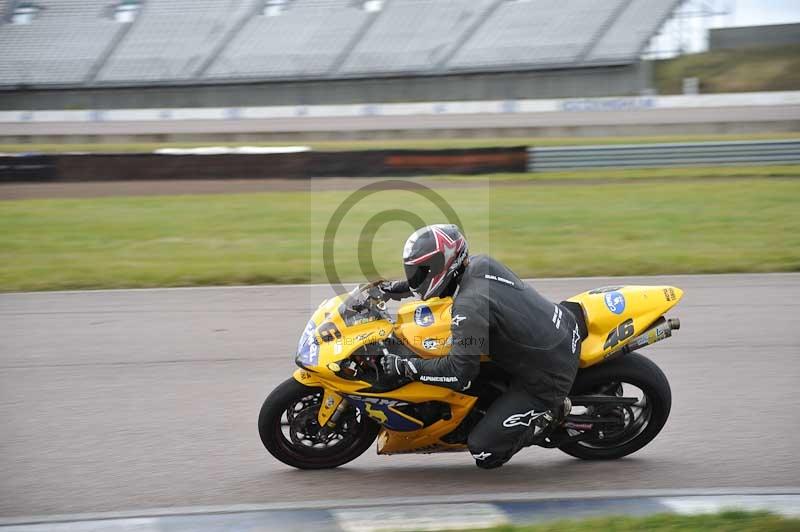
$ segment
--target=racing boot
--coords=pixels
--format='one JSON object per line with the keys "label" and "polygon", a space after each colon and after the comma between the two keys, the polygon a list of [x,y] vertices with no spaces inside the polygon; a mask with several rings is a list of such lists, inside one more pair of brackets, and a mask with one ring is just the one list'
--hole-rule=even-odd
{"label": "racing boot", "polygon": [[531,431],[526,439],[524,446],[529,446],[541,444],[557,429],[561,427],[571,410],[572,406],[571,400],[566,396],[561,403],[552,409],[547,411],[536,419],[531,426]]}
{"label": "racing boot", "polygon": [[572,408],[572,404],[569,397],[565,397],[560,405],[554,409],[554,424],[559,425],[563,424],[567,417],[570,413]]}

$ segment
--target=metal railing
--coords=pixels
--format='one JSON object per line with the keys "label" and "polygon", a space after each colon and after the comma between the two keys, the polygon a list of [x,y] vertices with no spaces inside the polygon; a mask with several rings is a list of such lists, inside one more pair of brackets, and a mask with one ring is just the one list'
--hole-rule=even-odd
{"label": "metal railing", "polygon": [[800,139],[794,140],[708,142],[597,146],[580,146],[539,148],[531,147],[528,151],[528,170],[534,172],[573,169],[635,167],[694,166],[740,164],[800,164]]}

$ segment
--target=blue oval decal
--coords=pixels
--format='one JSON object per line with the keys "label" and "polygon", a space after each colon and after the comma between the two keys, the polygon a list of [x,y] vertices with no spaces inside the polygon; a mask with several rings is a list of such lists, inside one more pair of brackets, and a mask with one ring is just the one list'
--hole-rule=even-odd
{"label": "blue oval decal", "polygon": [[431,310],[428,306],[423,305],[415,308],[414,319],[415,323],[420,326],[425,327],[432,325],[434,322],[434,318],[433,314]]}
{"label": "blue oval decal", "polygon": [[615,291],[604,294],[604,300],[605,304],[610,311],[617,315],[622,314],[625,309],[626,304],[624,296],[621,292]]}
{"label": "blue oval decal", "polygon": [[308,322],[298,343],[297,354],[297,358],[304,364],[314,366],[318,364],[319,346],[315,336],[315,330],[316,326],[313,320]]}

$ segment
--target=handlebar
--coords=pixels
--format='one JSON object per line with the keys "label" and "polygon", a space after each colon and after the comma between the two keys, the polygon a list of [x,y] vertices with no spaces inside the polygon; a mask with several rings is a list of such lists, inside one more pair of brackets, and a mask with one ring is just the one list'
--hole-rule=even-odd
{"label": "handlebar", "polygon": [[373,281],[375,282],[363,284],[358,286],[349,293],[348,297],[344,300],[344,304],[349,312],[342,313],[346,323],[350,321],[351,315],[355,319],[366,317],[373,315],[381,319],[385,319],[392,322],[393,320],[386,307],[386,303],[382,291],[379,286],[380,281]]}

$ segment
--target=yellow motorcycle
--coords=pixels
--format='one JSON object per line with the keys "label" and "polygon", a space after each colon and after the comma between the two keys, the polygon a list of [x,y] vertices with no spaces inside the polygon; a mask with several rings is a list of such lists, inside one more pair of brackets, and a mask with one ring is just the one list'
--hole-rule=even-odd
{"label": "yellow motorcycle", "polygon": [[[258,426],[261,439],[267,450],[281,462],[302,469],[334,468],[357,458],[377,439],[378,454],[423,453],[466,451],[467,436],[489,406],[507,388],[510,377],[484,356],[478,378],[466,392],[418,382],[400,385],[383,374],[379,359],[388,353],[409,357],[438,357],[449,353],[452,298],[410,302],[401,306],[393,317],[376,282],[322,302],[303,331],[295,360],[300,369],[269,394],[260,411]],[[577,318],[582,338],[579,371],[571,391],[572,411],[536,443],[584,459],[615,459],[633,453],[649,443],[665,425],[671,408],[671,389],[658,365],[634,351],[669,337],[680,325],[678,320],[664,315],[682,299],[683,291],[671,286],[611,286],[585,292],[562,303]]]}

